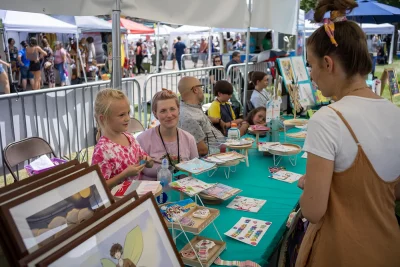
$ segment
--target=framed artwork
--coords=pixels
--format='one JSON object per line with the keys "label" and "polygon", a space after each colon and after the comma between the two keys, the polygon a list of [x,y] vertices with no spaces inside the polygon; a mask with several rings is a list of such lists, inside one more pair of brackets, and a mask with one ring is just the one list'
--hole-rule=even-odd
{"label": "framed artwork", "polygon": [[398,82],[396,70],[393,68],[385,68],[381,78],[381,88],[380,95],[382,95],[382,93],[385,89],[386,84],[388,84],[390,96],[391,96],[391,100],[392,102],[394,96],[399,96],[400,94],[399,84]]}
{"label": "framed artwork", "polygon": [[26,179],[26,180],[30,180],[30,178],[34,178],[33,180],[18,187],[16,187],[0,196],[0,206],[11,201],[23,196],[32,191],[38,190],[39,189],[58,180],[68,176],[74,173],[89,167],[88,163],[86,162],[80,164],[72,166],[53,172],[48,175],[37,178],[33,176]]}
{"label": "framed artwork", "polygon": [[302,56],[294,56],[296,57],[291,57],[292,66],[294,71],[294,74],[297,79],[297,82],[301,83],[302,82],[309,82],[310,78],[308,74],[304,60]]}
{"label": "framed artwork", "polygon": [[114,201],[112,196],[106,185],[105,181],[98,166],[96,165],[80,171],[73,174],[25,195],[1,206],[0,209],[2,215],[4,226],[15,246],[15,253],[18,259],[36,250],[51,240],[60,236],[67,232],[73,227],[92,217],[95,213],[102,209],[110,206]]}
{"label": "framed artwork", "polygon": [[315,97],[313,92],[311,83],[301,83],[297,86],[299,87],[300,100],[301,98],[300,104],[305,108],[310,107],[308,106],[313,106],[316,104]]}
{"label": "framed artwork", "polygon": [[153,195],[149,192],[138,200],[127,205],[127,206],[84,233],[74,240],[53,253],[48,257],[38,262],[37,266],[83,266],[87,267],[96,266],[110,267],[121,266],[149,266],[156,267],[183,266],[183,263],[175,246],[171,236],[159,211]]}
{"label": "framed artwork", "polygon": [[76,160],[72,160],[60,165],[58,165],[51,169],[30,177],[0,188],[0,197],[1,197],[6,194],[8,194],[12,192],[18,188],[21,188],[27,185],[35,182],[46,177],[56,173],[64,170],[70,168],[79,164],[79,161],[75,159]]}
{"label": "framed artwork", "polygon": [[68,235],[63,235],[58,238],[52,240],[32,253],[18,261],[17,265],[22,267],[29,266],[36,266],[37,263],[43,260],[73,241],[84,234],[94,227],[112,216],[133,202],[138,200],[140,198],[135,190],[120,199],[109,207],[102,210],[97,213],[92,217],[73,228],[68,232]]}
{"label": "framed artwork", "polygon": [[295,78],[293,70],[292,63],[290,57],[286,57],[288,58],[281,58],[277,59],[281,72],[281,73],[286,87],[287,89],[289,84],[293,84],[294,81],[295,83]]}

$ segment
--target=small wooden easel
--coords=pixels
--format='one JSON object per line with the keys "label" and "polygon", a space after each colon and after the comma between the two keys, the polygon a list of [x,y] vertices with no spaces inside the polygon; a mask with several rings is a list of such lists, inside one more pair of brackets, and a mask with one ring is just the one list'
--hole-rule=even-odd
{"label": "small wooden easel", "polygon": [[390,98],[391,102],[393,102],[393,97],[398,96],[400,96],[400,91],[397,77],[396,70],[393,68],[385,68],[382,74],[381,79],[381,90],[380,94],[382,97],[382,93],[385,89],[386,84],[388,84],[389,88]]}

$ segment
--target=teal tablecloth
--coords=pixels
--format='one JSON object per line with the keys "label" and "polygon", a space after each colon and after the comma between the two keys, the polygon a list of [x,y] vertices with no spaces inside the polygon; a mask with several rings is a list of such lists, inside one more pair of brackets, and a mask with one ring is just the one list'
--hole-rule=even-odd
{"label": "teal tablecloth", "polygon": [[[249,157],[250,167],[246,167],[245,162],[238,165],[235,173],[231,173],[229,179],[225,178],[223,169],[218,169],[214,175],[210,177],[206,174],[202,174],[196,177],[208,183],[221,183],[244,190],[238,195],[267,200],[266,204],[262,207],[258,213],[246,212],[225,208],[233,198],[232,198],[218,205],[205,205],[212,208],[216,208],[220,210],[220,216],[215,220],[215,224],[219,231],[223,239],[227,244],[227,249],[219,256],[224,260],[237,260],[241,261],[250,260],[256,262],[262,266],[267,264],[269,258],[273,253],[284,233],[288,216],[296,206],[299,200],[301,194],[301,190],[297,188],[297,183],[290,184],[269,178],[269,172],[268,167],[273,166],[273,157],[264,156],[254,148],[249,151]],[[224,235],[241,217],[246,217],[273,222],[271,226],[256,247],[243,243]],[[306,159],[301,158],[302,152],[297,156],[297,165],[293,167],[287,158],[282,159],[279,166],[284,166],[287,170],[302,174],[306,173],[305,172]],[[218,235],[211,224],[200,235],[219,240]],[[179,251],[187,242],[185,237],[182,234],[177,241],[177,247]],[[178,200],[180,195],[176,192],[171,193],[172,200]],[[281,133],[281,142],[283,142],[283,133]],[[189,239],[194,236],[189,234]],[[260,142],[266,139],[260,138]]]}

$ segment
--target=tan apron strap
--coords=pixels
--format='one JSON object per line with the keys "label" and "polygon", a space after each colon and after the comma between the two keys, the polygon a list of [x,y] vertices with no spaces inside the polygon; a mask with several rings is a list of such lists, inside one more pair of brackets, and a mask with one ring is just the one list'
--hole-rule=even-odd
{"label": "tan apron strap", "polygon": [[330,106],[327,106],[330,108],[337,113],[337,114],[343,122],[349,131],[355,141],[358,146],[359,142],[356,136],[351,127],[347,121],[343,116],[341,113],[341,112]]}

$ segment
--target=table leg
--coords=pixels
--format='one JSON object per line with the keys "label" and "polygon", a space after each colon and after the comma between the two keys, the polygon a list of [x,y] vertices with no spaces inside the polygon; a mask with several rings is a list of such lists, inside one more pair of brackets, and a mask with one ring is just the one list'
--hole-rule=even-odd
{"label": "table leg", "polygon": [[257,131],[256,136],[256,147],[258,150],[259,144],[259,134]]}
{"label": "table leg", "polygon": [[248,153],[248,149],[244,149],[244,154],[246,158],[246,166],[249,167],[249,160]]}
{"label": "table leg", "polygon": [[183,200],[184,198],[184,193],[182,192],[180,192],[180,200]]}

